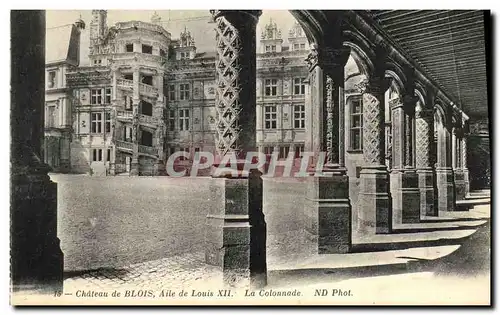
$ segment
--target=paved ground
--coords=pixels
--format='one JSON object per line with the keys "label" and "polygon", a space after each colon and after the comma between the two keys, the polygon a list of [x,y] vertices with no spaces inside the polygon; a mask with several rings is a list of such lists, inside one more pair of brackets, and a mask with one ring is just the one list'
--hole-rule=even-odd
{"label": "paved ground", "polygon": [[[203,178],[129,177],[91,177],[83,175],[65,175],[58,174],[50,176],[58,185],[58,231],[65,258],[65,271],[91,270],[99,268],[111,268],[178,255],[182,253],[204,251],[204,228],[207,210],[220,202],[210,194],[210,180]],[[276,256],[288,254],[292,250],[296,252],[308,240],[303,237],[288,244],[291,235],[300,236],[302,228],[301,215],[304,205],[304,183],[297,181],[279,182],[264,180],[264,189],[263,203],[269,237],[267,243],[274,248]]]}
{"label": "paved ground", "polygon": [[[172,289],[204,287],[219,287],[222,277],[220,270],[204,264],[203,245],[206,209],[218,200],[211,198],[209,184],[205,179],[185,178],[174,182],[156,178],[111,178],[57,175],[52,178],[59,183],[59,231],[65,258],[65,293],[74,294],[75,290],[144,289]],[[371,236],[353,235],[353,253],[346,255],[317,255],[314,240],[302,229],[301,214],[304,204],[304,183],[296,181],[280,182],[264,180],[264,209],[268,231],[267,246],[268,288],[309,287],[319,284],[332,285],[359,281],[369,278],[369,284],[388,277],[388,281],[421,279],[425,283],[430,276],[433,280],[468,275],[484,277],[489,276],[490,248],[489,206],[479,206],[469,212],[442,213],[439,218],[427,218],[424,223],[400,226],[395,234]],[[185,195],[191,196],[187,201]]]}

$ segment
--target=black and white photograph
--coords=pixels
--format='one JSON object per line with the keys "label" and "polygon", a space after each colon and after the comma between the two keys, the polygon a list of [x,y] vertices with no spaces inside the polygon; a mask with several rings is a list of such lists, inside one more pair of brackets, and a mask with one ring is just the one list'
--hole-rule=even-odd
{"label": "black and white photograph", "polygon": [[362,9],[266,10],[169,10],[167,3],[157,10],[10,10],[10,305],[285,305],[363,306],[370,305],[459,305],[492,306],[491,226],[492,146],[492,16],[489,10],[374,10]]}

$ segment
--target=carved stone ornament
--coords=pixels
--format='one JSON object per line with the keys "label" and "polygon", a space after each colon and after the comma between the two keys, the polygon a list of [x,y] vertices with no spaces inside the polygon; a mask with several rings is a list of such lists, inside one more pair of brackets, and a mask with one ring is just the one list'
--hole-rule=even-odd
{"label": "carved stone ornament", "polygon": [[383,165],[385,162],[382,156],[383,152],[385,153],[385,147],[382,151],[382,141],[380,123],[384,117],[382,117],[382,112],[380,106],[380,101],[373,95],[369,93],[363,93],[363,122],[364,126],[363,139],[364,160],[367,165]]}

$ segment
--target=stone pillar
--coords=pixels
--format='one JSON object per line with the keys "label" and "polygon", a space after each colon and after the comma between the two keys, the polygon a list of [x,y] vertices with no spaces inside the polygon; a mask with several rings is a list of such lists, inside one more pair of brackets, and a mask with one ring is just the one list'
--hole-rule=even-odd
{"label": "stone pillar", "polygon": [[[344,94],[344,68],[350,53],[349,49],[343,48],[340,40],[336,47],[315,47],[307,60],[310,71],[315,73],[315,79],[311,91],[311,98],[316,101],[311,105],[318,108],[323,117],[321,139],[319,150],[326,153],[325,164],[323,170],[317,170],[313,177],[309,178],[306,196],[306,203],[305,216],[308,221],[306,228],[314,237],[318,236],[318,254],[346,253],[350,251],[352,244],[352,212],[349,197],[349,182],[342,155],[344,154],[344,118],[343,114],[345,105]],[[318,120],[319,117],[312,117],[312,120]]]}
{"label": "stone pillar", "polygon": [[11,219],[10,223],[11,247],[11,277],[13,289],[36,289],[48,294],[62,290],[63,280],[63,255],[57,235],[57,187],[47,174],[49,167],[40,160],[43,155],[45,88],[45,11],[36,10],[26,11],[12,10],[11,15],[11,161]]}
{"label": "stone pillar", "polygon": [[438,214],[437,208],[434,205],[434,174],[432,166],[432,147],[434,132],[433,112],[429,109],[421,109],[416,112],[416,166],[418,177],[418,186],[420,190],[420,216],[437,216]]}
{"label": "stone pillar", "polygon": [[[215,106],[217,111],[216,138],[217,156],[214,163],[212,190],[215,198],[221,200],[220,207],[210,209],[207,218],[206,249],[206,262],[219,267],[223,270],[224,282],[231,286],[262,287],[267,284],[266,249],[266,226],[262,209],[262,184],[261,173],[256,169],[244,171],[246,152],[256,152],[256,26],[261,10],[211,10],[216,26],[216,48],[217,52],[216,71],[216,91]],[[226,174],[217,173],[217,168],[223,160],[234,155],[238,163],[238,169]]]}
{"label": "stone pillar", "polygon": [[464,175],[465,196],[469,196],[468,195],[470,191],[470,183],[468,166],[467,161],[467,134],[464,133],[464,134],[461,140],[462,140],[462,167]]}
{"label": "stone pillar", "polygon": [[438,211],[454,211],[455,199],[455,191],[454,178],[452,164],[451,132],[450,127],[446,125],[451,119],[449,116],[447,120],[441,117],[437,125],[438,129],[437,136],[438,136],[437,143],[437,156],[436,177],[436,181],[438,200]]}
{"label": "stone pillar", "polygon": [[454,162],[453,168],[455,185],[455,195],[456,200],[464,200],[466,195],[466,189],[465,185],[463,168],[462,163],[462,137],[463,131],[453,127],[453,132],[452,136],[454,147],[452,151],[454,154],[453,162]]}
{"label": "stone pillar", "polygon": [[363,99],[363,154],[364,164],[360,173],[360,188],[358,222],[358,229],[363,232],[380,234],[391,233],[392,229],[392,213],[391,198],[389,194],[389,182],[387,166],[385,164],[385,104],[385,92],[390,84],[386,78],[385,79],[382,58],[379,58],[377,68],[370,77],[369,81],[364,82],[362,87]]}
{"label": "stone pillar", "polygon": [[392,135],[393,143],[392,150],[394,158],[390,184],[391,185],[392,205],[393,223],[398,224],[420,222],[420,191],[418,187],[418,176],[415,169],[413,161],[413,129],[414,111],[416,98],[413,94],[414,89],[409,87],[409,92],[403,96],[402,104],[397,104],[393,106],[392,125]]}

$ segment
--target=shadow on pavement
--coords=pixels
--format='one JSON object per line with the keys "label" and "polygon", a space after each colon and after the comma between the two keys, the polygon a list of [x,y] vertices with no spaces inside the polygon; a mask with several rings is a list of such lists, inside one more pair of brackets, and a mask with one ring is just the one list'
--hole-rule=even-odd
{"label": "shadow on pavement", "polygon": [[361,252],[395,250],[417,247],[452,245],[461,245],[458,249],[446,256],[434,260],[403,256],[399,256],[395,258],[411,259],[408,262],[355,267],[278,270],[269,271],[268,276],[269,287],[280,286],[288,286],[296,284],[305,285],[328,282],[334,282],[356,278],[384,276],[420,272],[433,272],[435,276],[449,276],[465,278],[490,273],[491,256],[490,251],[490,219],[488,222],[480,226],[474,234],[458,239],[442,239],[430,241],[424,241],[393,243],[365,244],[357,244],[353,246],[353,252]]}

